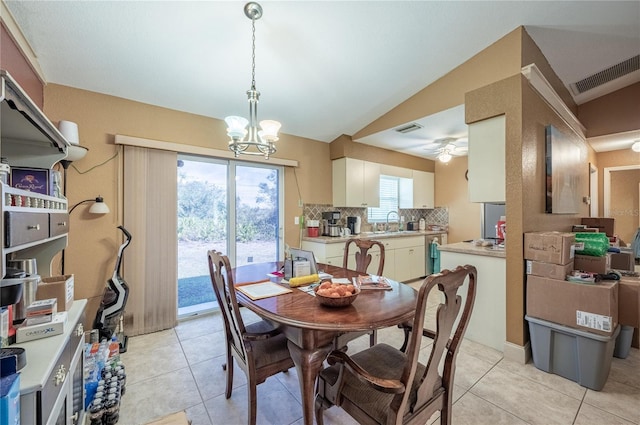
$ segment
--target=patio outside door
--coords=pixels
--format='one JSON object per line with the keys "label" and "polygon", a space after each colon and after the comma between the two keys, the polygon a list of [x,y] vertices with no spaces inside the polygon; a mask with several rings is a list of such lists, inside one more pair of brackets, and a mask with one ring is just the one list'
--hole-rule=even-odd
{"label": "patio outside door", "polygon": [[206,252],[212,248],[227,255],[233,267],[256,262],[277,261],[283,251],[282,228],[282,191],[280,182],[283,167],[245,163],[184,155],[179,157],[178,178],[178,316],[183,317],[218,308],[210,281]]}

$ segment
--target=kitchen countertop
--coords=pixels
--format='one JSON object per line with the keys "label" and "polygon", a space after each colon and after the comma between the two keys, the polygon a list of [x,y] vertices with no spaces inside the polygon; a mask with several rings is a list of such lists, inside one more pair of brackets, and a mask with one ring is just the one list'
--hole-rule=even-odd
{"label": "kitchen countertop", "polygon": [[360,234],[346,237],[331,237],[327,236],[311,237],[306,236],[301,239],[304,241],[328,244],[333,243],[344,243],[348,240],[357,238],[364,239],[376,239],[393,238],[417,236],[421,236],[445,234],[448,233],[445,231],[399,231],[395,232],[383,232],[379,233],[375,232],[364,232]]}
{"label": "kitchen countertop", "polygon": [[466,242],[459,242],[445,245],[441,245],[439,248],[440,251],[449,252],[453,252],[474,255],[478,255],[494,257],[501,258],[506,258],[506,253],[504,249],[495,249],[491,247],[487,247],[477,246],[472,243]]}

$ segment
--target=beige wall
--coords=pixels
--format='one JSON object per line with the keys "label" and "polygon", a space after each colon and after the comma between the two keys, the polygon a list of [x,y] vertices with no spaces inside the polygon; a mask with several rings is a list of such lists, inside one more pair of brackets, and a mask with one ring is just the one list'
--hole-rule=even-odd
{"label": "beige wall", "polygon": [[466,157],[455,157],[448,163],[435,162],[435,191],[436,195],[435,206],[448,208],[449,221],[448,243],[454,243],[470,239],[478,239],[481,235],[481,204],[469,202],[468,191],[468,182],[465,177],[468,162]]}
{"label": "beige wall", "polygon": [[640,82],[624,88],[581,105],[578,108],[578,118],[587,129],[587,137],[595,137],[604,135],[613,134],[640,129]]}
{"label": "beige wall", "polygon": [[637,169],[633,170],[623,170],[611,172],[611,199],[610,208],[608,216],[615,219],[614,232],[624,241],[628,243],[632,241],[636,231],[640,228],[640,201],[639,197],[640,187],[640,163]]}

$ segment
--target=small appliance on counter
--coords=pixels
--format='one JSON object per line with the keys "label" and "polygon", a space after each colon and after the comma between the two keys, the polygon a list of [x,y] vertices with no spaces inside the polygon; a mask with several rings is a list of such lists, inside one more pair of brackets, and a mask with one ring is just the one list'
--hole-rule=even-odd
{"label": "small appliance on counter", "polygon": [[319,235],[319,225],[320,221],[318,220],[308,220],[307,223],[307,233],[308,237],[318,237]]}
{"label": "small appliance on counter", "polygon": [[340,227],[338,223],[340,219],[340,211],[331,211],[329,212],[322,212],[322,219],[327,221],[326,227],[323,230],[323,236],[338,237],[340,236]]}
{"label": "small appliance on counter", "polygon": [[347,218],[347,227],[349,230],[351,235],[356,235],[360,234],[361,228],[361,217],[359,216],[355,217],[351,216]]}

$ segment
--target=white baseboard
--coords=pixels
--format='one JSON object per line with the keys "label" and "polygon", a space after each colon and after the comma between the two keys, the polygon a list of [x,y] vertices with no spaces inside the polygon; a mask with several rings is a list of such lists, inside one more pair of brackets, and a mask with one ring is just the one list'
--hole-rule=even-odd
{"label": "white baseboard", "polygon": [[531,353],[530,342],[528,342],[523,346],[522,346],[505,341],[503,351],[503,355],[505,359],[517,362],[522,364],[526,364],[531,358]]}

